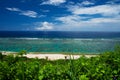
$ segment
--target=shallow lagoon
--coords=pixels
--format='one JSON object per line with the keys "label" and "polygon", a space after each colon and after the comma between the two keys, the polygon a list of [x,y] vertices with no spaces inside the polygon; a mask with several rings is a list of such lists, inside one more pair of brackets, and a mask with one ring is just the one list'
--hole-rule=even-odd
{"label": "shallow lagoon", "polygon": [[0,51],[14,51],[18,52],[22,50],[27,50],[29,52],[53,52],[57,53],[57,52],[59,53],[64,52],[77,53],[81,53],[96,54],[107,51],[113,50],[115,45],[120,43],[120,39],[79,39],[81,38],[75,39],[67,39],[63,38],[65,39],[59,38],[61,39],[57,38],[0,38]]}

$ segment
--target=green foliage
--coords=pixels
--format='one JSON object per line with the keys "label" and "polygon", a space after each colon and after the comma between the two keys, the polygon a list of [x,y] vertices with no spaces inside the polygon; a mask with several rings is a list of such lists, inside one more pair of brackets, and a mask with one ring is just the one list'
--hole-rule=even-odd
{"label": "green foliage", "polygon": [[0,60],[4,59],[3,58],[2,52],[0,52]]}
{"label": "green foliage", "polygon": [[28,54],[27,53],[27,51],[26,50],[22,50],[17,54],[21,56]]}
{"label": "green foliage", "polygon": [[87,75],[81,75],[79,79],[80,80],[90,80],[85,76]]}
{"label": "green foliage", "polygon": [[[28,59],[24,57],[20,56],[22,57],[16,56],[16,57],[12,55],[4,56],[1,53],[0,56],[0,80],[120,80],[120,47],[116,47],[115,50],[110,52],[106,52],[95,57],[89,58],[85,58],[87,57],[83,56],[80,58],[76,60],[72,59],[68,60],[62,60],[50,61],[42,59]],[[21,55],[25,54],[27,52],[25,51],[21,51],[20,54]]]}

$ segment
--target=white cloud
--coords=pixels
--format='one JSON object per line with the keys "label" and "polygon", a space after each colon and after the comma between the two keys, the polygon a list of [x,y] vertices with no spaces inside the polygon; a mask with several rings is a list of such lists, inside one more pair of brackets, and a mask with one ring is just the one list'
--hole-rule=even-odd
{"label": "white cloud", "polygon": [[59,5],[66,2],[66,0],[48,0],[44,2],[40,5],[46,5],[44,4],[51,5]]}
{"label": "white cloud", "polygon": [[46,15],[40,15],[37,17],[41,18],[42,17],[46,17]]}
{"label": "white cloud", "polygon": [[67,15],[69,16],[65,16],[56,18],[56,20],[60,21],[66,24],[69,24],[77,21],[80,20],[80,16],[74,15]]}
{"label": "white cloud", "polygon": [[78,5],[71,5],[73,6],[69,6],[68,9],[70,11],[74,14],[78,15],[83,14],[91,15],[96,14],[100,14],[104,16],[108,16],[119,15],[120,11],[120,5],[103,5],[88,7],[82,7]]}
{"label": "white cloud", "polygon": [[105,3],[109,4],[112,4],[119,3],[119,0],[110,0]]}
{"label": "white cloud", "polygon": [[115,23],[120,22],[120,19],[118,18],[94,18],[89,21],[92,23]]}
{"label": "white cloud", "polygon": [[39,22],[41,23],[36,23],[36,26],[38,26],[34,29],[39,30],[53,30],[53,25],[54,27],[53,23],[45,22]]}
{"label": "white cloud", "polygon": [[[86,24],[84,25],[91,23],[89,24],[94,24],[107,23],[111,23],[109,22],[113,23],[116,22],[120,22],[119,16],[118,18],[103,18],[105,17],[98,18],[84,17],[76,15],[67,15],[69,16],[65,16],[56,18],[56,20],[61,21],[63,24],[71,26],[76,26],[80,27],[81,26],[81,28],[83,24]],[[89,26],[90,25],[88,25],[88,26]],[[82,24],[82,25],[81,25],[81,24]]]}
{"label": "white cloud", "polygon": [[86,5],[84,6],[89,5],[94,5],[94,3],[88,1],[84,1],[80,4],[82,5]]}
{"label": "white cloud", "polygon": [[[120,5],[114,4],[115,5],[111,4],[113,5],[108,4],[95,6],[87,7],[83,7],[83,6],[79,4],[75,4],[67,6],[68,10],[69,11],[73,14],[65,16],[59,17],[58,17],[55,19],[59,21],[63,23],[58,26],[65,30],[74,30],[83,31],[83,30],[90,31],[88,30],[92,31],[99,30],[97,31],[102,31],[106,30],[111,31],[109,30],[113,31],[111,30],[116,31],[118,31],[118,28],[120,24]],[[102,16],[93,16],[96,14],[100,14]],[[83,16],[86,15],[88,16]]]}
{"label": "white cloud", "polygon": [[20,15],[28,16],[29,17],[36,18],[37,17],[37,13],[33,11],[21,11]]}
{"label": "white cloud", "polygon": [[22,11],[20,9],[16,8],[6,8],[7,10],[12,11]]}
{"label": "white cloud", "polygon": [[120,24],[120,17],[116,16],[118,17],[108,18],[103,17],[99,18],[96,18],[84,17],[76,15],[67,15],[69,16],[58,17],[55,19],[62,22],[62,24],[59,24],[58,28],[60,29],[58,30],[63,30],[61,29],[66,30],[78,30],[78,31],[82,29],[83,30],[88,30],[94,28],[92,29],[96,28],[97,31],[97,27],[99,31],[99,28],[103,27],[103,28],[108,26],[108,31],[110,27],[111,29],[110,25],[111,27],[111,24],[114,29],[113,25],[117,25]]}
{"label": "white cloud", "polygon": [[[87,7],[85,7],[81,4],[75,4],[67,6],[69,12],[70,11],[72,14],[68,16],[64,16],[56,18],[56,20],[60,21],[63,23],[59,26],[65,26],[61,28],[65,28],[69,30],[88,30],[89,32],[89,28],[91,31],[92,29],[97,30],[101,30],[102,32],[102,29],[113,30],[117,30],[118,26],[119,28],[120,22],[120,5],[114,4],[115,5],[111,4],[113,5],[108,4],[95,6]],[[102,16],[93,16],[96,14],[100,14]],[[83,15],[87,15],[87,17],[85,16],[81,16]]]}
{"label": "white cloud", "polygon": [[18,8],[6,8],[7,10],[12,11],[19,12],[19,15],[22,15],[34,18],[37,18],[38,17],[38,13],[34,11],[27,10],[27,11],[22,10]]}

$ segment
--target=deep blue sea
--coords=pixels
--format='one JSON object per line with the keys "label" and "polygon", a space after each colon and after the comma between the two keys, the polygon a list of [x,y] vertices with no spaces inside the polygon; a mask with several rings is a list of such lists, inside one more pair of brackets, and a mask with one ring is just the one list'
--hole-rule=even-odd
{"label": "deep blue sea", "polygon": [[18,52],[22,50],[27,50],[29,52],[56,52],[60,53],[65,52],[77,53],[98,54],[107,51],[112,51],[116,45],[120,44],[120,32],[80,32],[66,31],[68,32],[60,31],[0,31],[0,51],[16,51]]}

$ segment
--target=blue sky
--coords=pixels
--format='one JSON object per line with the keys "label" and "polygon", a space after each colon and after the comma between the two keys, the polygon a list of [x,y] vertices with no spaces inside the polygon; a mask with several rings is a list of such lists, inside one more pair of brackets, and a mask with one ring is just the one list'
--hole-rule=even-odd
{"label": "blue sky", "polygon": [[0,31],[22,31],[20,30],[25,31],[120,31],[120,0],[0,0]]}

